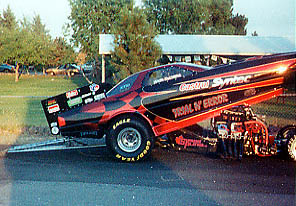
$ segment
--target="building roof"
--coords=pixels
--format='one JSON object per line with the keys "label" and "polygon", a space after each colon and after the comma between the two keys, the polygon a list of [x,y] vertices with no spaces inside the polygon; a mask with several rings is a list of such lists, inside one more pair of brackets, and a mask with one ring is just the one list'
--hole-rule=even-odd
{"label": "building roof", "polygon": [[[236,56],[250,56],[271,54],[289,52],[296,51],[295,41],[296,40],[288,37],[271,37],[249,36],[220,35],[219,35],[157,35],[156,40],[160,45],[162,49],[163,54],[172,55],[207,55],[211,54],[215,55]],[[99,54],[110,54],[114,47],[113,43],[114,39],[114,36],[110,34],[100,34]]]}

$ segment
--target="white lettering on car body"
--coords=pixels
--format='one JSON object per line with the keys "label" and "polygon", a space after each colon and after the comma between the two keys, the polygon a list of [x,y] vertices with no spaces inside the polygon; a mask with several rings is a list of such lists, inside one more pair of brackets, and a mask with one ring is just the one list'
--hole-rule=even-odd
{"label": "white lettering on car body", "polygon": [[223,79],[221,78],[217,78],[213,80],[212,88],[213,87],[219,87],[219,89],[220,89],[226,86],[239,84],[242,83],[248,83],[250,81],[251,75],[247,75],[249,76],[238,76],[240,77],[236,76],[232,77]]}

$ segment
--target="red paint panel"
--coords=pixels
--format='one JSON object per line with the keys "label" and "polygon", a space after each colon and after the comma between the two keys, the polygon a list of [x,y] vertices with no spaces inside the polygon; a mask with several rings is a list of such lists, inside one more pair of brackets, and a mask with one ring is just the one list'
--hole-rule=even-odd
{"label": "red paint panel", "polygon": [[223,110],[231,108],[231,107],[240,105],[245,104],[251,105],[254,104],[273,98],[283,93],[283,89],[282,88],[253,97],[246,99],[230,104],[211,110],[205,113],[188,118],[178,122],[168,122],[158,126],[154,127],[153,130],[154,131],[156,136],[162,135],[172,131],[186,127],[213,117],[219,115],[219,113]]}

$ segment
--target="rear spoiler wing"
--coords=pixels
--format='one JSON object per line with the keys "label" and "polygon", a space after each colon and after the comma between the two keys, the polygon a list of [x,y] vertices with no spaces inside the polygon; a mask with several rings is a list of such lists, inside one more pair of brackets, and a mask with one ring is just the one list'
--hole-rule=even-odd
{"label": "rear spoiler wing", "polygon": [[67,111],[71,110],[96,101],[106,98],[106,92],[111,89],[111,85],[106,83],[96,84],[92,84],[75,89],[56,96],[51,97],[47,99],[41,100],[41,102],[50,130],[53,135],[58,135],[59,133],[58,119],[58,115]]}

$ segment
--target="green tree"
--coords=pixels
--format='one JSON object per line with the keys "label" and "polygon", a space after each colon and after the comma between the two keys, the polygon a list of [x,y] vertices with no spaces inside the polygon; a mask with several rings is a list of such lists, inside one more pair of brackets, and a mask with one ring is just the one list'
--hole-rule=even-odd
{"label": "green tree", "polygon": [[10,30],[16,29],[18,25],[17,24],[16,18],[11,9],[9,5],[6,10],[3,10],[2,17],[0,15],[0,26],[6,28]]}
{"label": "green tree", "polygon": [[100,78],[99,65],[100,59],[98,55],[99,49],[99,34],[106,34],[110,33],[113,26],[119,19],[119,14],[121,9],[125,5],[133,3],[133,0],[69,0],[70,5],[71,9],[71,13],[69,18],[70,22],[68,27],[72,29],[73,31],[72,39],[75,45],[81,48],[82,52],[86,53],[89,59],[96,59],[96,71],[94,75]]}
{"label": "green tree", "polygon": [[144,3],[145,12],[147,16],[147,19],[149,22],[154,24],[161,34],[176,34],[174,33],[183,34],[191,34],[200,32],[201,30],[200,20],[202,15],[201,10],[202,4],[197,0],[187,1],[189,0],[145,0]]}
{"label": "green tree", "polygon": [[38,65],[45,66],[50,64],[55,65],[59,64],[64,63],[74,62],[75,58],[75,53],[73,48],[63,39],[59,39],[53,42],[44,24],[42,24],[40,16],[38,15],[35,16],[32,22],[31,22],[25,17],[18,23],[9,7],[8,6],[7,10],[3,11],[3,15],[0,15],[0,62],[4,62],[16,65],[16,76],[15,80],[18,81],[19,77],[19,70],[20,66],[26,66],[33,65],[37,66]]}
{"label": "green tree", "polygon": [[[18,29],[18,25],[16,19],[16,18],[11,10],[9,6],[8,6],[6,10],[3,10],[2,16],[0,12],[0,63],[2,62],[11,63],[9,64],[13,63],[10,55],[11,51],[7,45],[12,43],[9,39],[16,35],[16,32],[14,31]],[[11,32],[11,36],[10,34]]]}
{"label": "green tree", "polygon": [[106,34],[111,32],[111,29],[115,22],[119,21],[119,14],[122,7],[127,4],[130,4],[134,0],[69,0],[71,9],[70,22],[69,26],[73,29],[73,33],[72,37],[75,45],[81,47],[81,49],[89,55],[94,57],[98,53],[99,47],[99,40],[98,38],[99,34]]}
{"label": "green tree", "polygon": [[161,53],[161,49],[157,42],[154,39],[157,33],[154,27],[146,21],[146,16],[142,10],[138,8],[129,7],[125,7],[120,14],[120,19],[114,28],[115,39],[114,42],[115,46],[111,56],[112,57],[111,61],[114,66],[118,69],[117,75],[118,79],[122,79],[127,76],[142,70],[156,65],[156,61],[160,58]]}
{"label": "green tree", "polygon": [[184,0],[144,0],[144,6],[147,16],[148,21],[154,24],[161,34],[235,34],[246,35],[245,27],[247,23],[246,17],[238,14],[233,15],[233,0],[190,0],[192,1]]}
{"label": "green tree", "polygon": [[52,57],[50,64],[53,65],[62,65],[68,63],[74,63],[76,58],[76,56],[75,52],[73,48],[64,38],[60,37],[58,38],[56,38],[53,42],[52,55],[51,53]]}
{"label": "green tree", "polygon": [[246,24],[247,26],[248,20],[246,17],[247,16],[237,14],[233,16],[232,16],[231,20],[231,24],[234,26],[235,30],[234,34],[237,35],[246,35],[247,33]]}
{"label": "green tree", "polygon": [[15,30],[9,30],[6,28],[2,29],[3,33],[2,45],[0,49],[0,56],[2,57],[2,61],[4,61],[15,64],[16,66],[16,76],[15,81],[17,82],[19,78],[19,66],[29,64],[32,60],[31,50],[32,46],[32,39],[29,34],[28,34],[24,28]]}
{"label": "green tree", "polygon": [[42,23],[40,15],[35,15],[34,19],[33,17],[32,29],[32,33],[33,31],[36,35],[41,36],[49,36],[48,32],[49,32],[46,28],[46,26]]}
{"label": "green tree", "polygon": [[30,31],[34,39],[33,49],[34,59],[33,64],[37,66],[38,65],[44,66],[50,64],[50,61],[53,59],[54,43],[52,40],[48,30],[47,30],[45,25],[41,22],[41,19],[39,15],[36,15],[33,19],[33,21],[30,27]]}
{"label": "green tree", "polygon": [[3,10],[2,17],[0,17],[0,30],[1,34],[0,43],[0,54],[1,62],[6,62],[12,64],[16,63],[16,76],[15,81],[18,81],[19,75],[18,77],[19,63],[16,59],[22,57],[23,47],[24,46],[21,41],[24,39],[22,35],[19,27],[15,17],[9,6],[8,6],[6,10]]}
{"label": "green tree", "polygon": [[215,34],[219,35],[226,34],[233,34],[234,32],[234,28],[231,23],[230,25],[230,21],[232,14],[232,10],[231,8],[232,0],[224,0],[222,1],[213,0],[209,1],[203,2],[204,15],[202,21],[202,33],[207,34]]}

